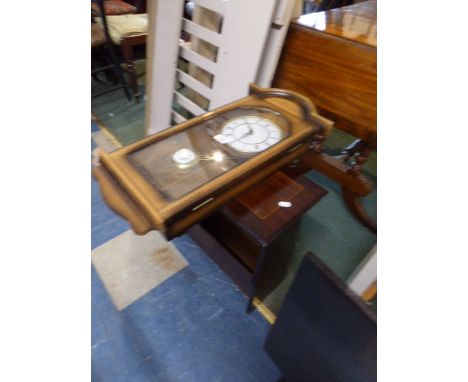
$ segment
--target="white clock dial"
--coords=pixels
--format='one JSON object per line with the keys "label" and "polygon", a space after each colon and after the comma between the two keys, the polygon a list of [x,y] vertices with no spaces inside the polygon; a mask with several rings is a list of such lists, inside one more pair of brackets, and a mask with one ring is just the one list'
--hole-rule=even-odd
{"label": "white clock dial", "polygon": [[240,152],[249,153],[254,153],[264,151],[281,140],[282,134],[282,130],[274,123],[267,119],[255,116],[246,116],[233,119],[227,122],[222,128],[221,133],[224,139],[225,144]]}

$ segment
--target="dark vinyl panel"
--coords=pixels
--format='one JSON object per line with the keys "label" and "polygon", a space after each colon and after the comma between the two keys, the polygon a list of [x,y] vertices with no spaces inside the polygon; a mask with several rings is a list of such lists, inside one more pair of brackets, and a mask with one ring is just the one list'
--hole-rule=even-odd
{"label": "dark vinyl panel", "polygon": [[369,382],[377,380],[377,336],[376,316],[346,285],[343,281],[337,278],[328,267],[312,254],[308,253],[304,258],[275,323],[266,341],[265,349],[289,382]]}

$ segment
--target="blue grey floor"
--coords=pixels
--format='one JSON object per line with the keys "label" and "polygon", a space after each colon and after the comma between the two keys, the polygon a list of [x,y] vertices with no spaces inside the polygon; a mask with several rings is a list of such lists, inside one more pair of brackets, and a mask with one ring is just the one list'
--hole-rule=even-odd
{"label": "blue grey floor", "polygon": [[[190,264],[122,311],[117,311],[96,272],[92,267],[92,382],[144,382],[148,381],[165,382],[181,381],[192,382],[228,382],[259,381],[264,382],[277,381],[281,374],[263,350],[263,345],[270,326],[258,312],[247,315],[245,311],[247,299],[189,237],[183,236],[172,241]],[[128,224],[107,208],[101,197],[97,183],[92,179],[92,247],[96,247],[129,229]]]}

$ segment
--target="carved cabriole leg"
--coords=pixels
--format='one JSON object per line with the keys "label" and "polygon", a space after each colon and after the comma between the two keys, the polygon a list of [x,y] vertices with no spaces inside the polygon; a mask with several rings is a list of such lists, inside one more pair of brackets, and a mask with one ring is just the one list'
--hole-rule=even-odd
{"label": "carved cabriole leg", "polygon": [[377,232],[377,227],[376,222],[371,219],[360,202],[357,196],[343,185],[342,186],[342,192],[343,198],[348,207],[355,217],[365,226],[375,233]]}
{"label": "carved cabriole leg", "polygon": [[353,141],[350,145],[343,150],[337,158],[341,160],[344,164],[345,163],[357,153],[364,142],[360,139],[356,139],[358,140]]}
{"label": "carved cabriole leg", "polygon": [[302,173],[312,170],[316,170],[326,176],[338,183],[344,185],[356,195],[360,197],[367,196],[372,190],[373,186],[371,182],[363,176],[354,174],[349,171],[349,167],[336,158],[323,153],[317,154],[311,150],[310,152],[304,155],[296,166],[296,170]]}
{"label": "carved cabriole leg", "polygon": [[[344,163],[348,162],[349,168],[349,173],[357,176],[361,176],[362,167],[367,161],[372,151],[372,146],[366,142],[360,139],[356,140],[342,152],[339,157]],[[354,193],[344,184],[342,186],[342,192],[343,198],[348,207],[355,217],[365,226],[375,233],[377,232],[377,224],[370,218],[358,199],[360,197]]]}
{"label": "carved cabriole leg", "polygon": [[369,195],[373,188],[372,183],[361,174],[362,165],[366,162],[371,152],[371,147],[362,141],[355,141],[337,157],[330,156],[321,152],[321,142],[312,147],[310,152],[303,157],[299,163],[294,163],[295,171],[306,172],[313,169],[318,171],[338,183],[342,186],[342,194],[345,202],[352,213],[361,223],[372,231],[376,233],[376,224],[368,215],[360,203],[359,198]]}
{"label": "carved cabriole leg", "polygon": [[351,171],[357,175],[361,173],[362,166],[366,163],[372,151],[372,147],[364,141],[359,140],[359,145],[356,151],[357,155],[354,155],[354,161],[351,162]]}
{"label": "carved cabriole leg", "polygon": [[[342,185],[342,192],[343,198],[348,207],[355,217],[365,226],[376,233],[376,224],[368,215],[360,203],[358,198],[367,195],[371,192],[371,188],[368,188],[367,192],[357,191],[350,179],[354,177],[361,180],[363,177],[361,173],[362,167],[367,160],[372,151],[372,146],[360,138],[354,141],[337,156],[334,159],[341,163],[340,167],[342,171],[346,171],[348,177],[337,177],[329,169],[325,168],[324,174],[330,177]],[[328,161],[334,163],[329,156]]]}

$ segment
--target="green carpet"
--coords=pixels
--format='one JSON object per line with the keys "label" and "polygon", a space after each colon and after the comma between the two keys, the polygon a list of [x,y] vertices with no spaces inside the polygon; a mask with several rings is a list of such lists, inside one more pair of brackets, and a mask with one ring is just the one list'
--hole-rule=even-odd
{"label": "green carpet", "polygon": [[[327,264],[339,277],[346,280],[355,268],[376,243],[376,236],[356,221],[345,205],[341,197],[339,185],[315,171],[311,171],[307,175],[311,179],[328,190],[328,194],[315,206],[305,214],[299,227],[293,259],[288,270],[288,275],[278,288],[266,298],[264,302],[274,313],[278,312],[284,297],[293,279],[302,258],[307,251],[312,251]],[[133,101],[127,101],[122,90],[99,97],[92,101],[92,111],[116,138],[122,145],[127,145],[144,137],[144,102],[138,104]],[[337,154],[346,146],[353,141],[353,137],[341,131],[335,129],[332,134],[326,142],[327,152]],[[377,190],[362,200],[364,206],[372,218],[377,219]],[[364,168],[364,172],[375,184],[377,173],[376,153],[373,153]]]}
{"label": "green carpet", "polygon": [[[346,206],[341,196],[340,185],[315,171],[310,171],[305,175],[327,190],[328,194],[316,205],[303,216],[297,234],[294,254],[285,279],[264,301],[265,305],[269,307],[273,312],[277,313],[293,279],[303,257],[307,251],[311,251],[327,264],[339,277],[345,280],[349,277],[356,267],[376,243],[376,235],[357,222]],[[326,142],[327,152],[336,155],[345,147],[352,142],[355,138],[335,128]],[[377,189],[360,201],[373,219],[377,219]],[[377,167],[376,153],[373,153],[364,167],[364,174],[376,185]]]}
{"label": "green carpet", "polygon": [[[133,100],[129,101],[125,96],[123,89],[119,89],[107,94],[94,98],[91,103],[92,112],[97,118],[112,134],[122,145],[128,145],[144,137],[145,136],[144,119],[145,108],[144,95],[144,82],[145,60],[135,61],[135,66],[138,76],[139,87],[142,94],[142,100],[139,104]],[[92,91],[97,93],[102,90],[113,86],[112,84],[106,83],[100,84],[92,80]]]}

